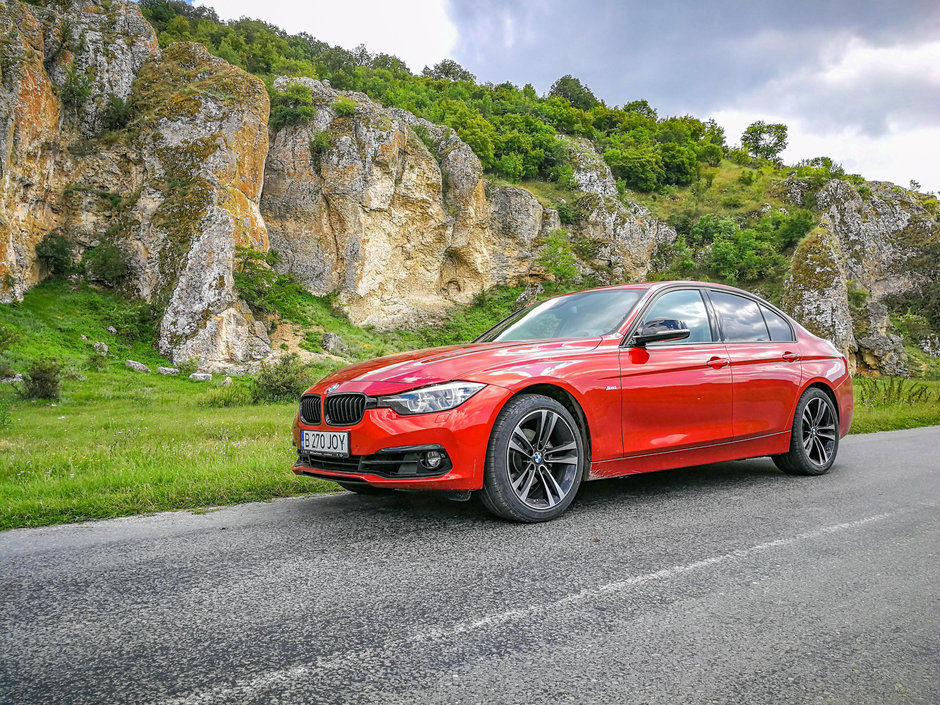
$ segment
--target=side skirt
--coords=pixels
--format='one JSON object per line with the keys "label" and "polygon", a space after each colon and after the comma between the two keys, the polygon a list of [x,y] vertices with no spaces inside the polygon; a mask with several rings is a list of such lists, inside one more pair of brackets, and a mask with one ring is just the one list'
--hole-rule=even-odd
{"label": "side skirt", "polygon": [[597,461],[592,463],[589,480],[601,479],[648,472],[778,454],[786,452],[789,448],[790,440],[790,430],[769,435],[677,450],[657,452],[604,461]]}

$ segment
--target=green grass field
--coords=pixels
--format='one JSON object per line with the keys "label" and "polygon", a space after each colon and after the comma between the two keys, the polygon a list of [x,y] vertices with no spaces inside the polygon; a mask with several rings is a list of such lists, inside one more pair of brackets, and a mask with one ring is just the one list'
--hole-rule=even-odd
{"label": "green grass field", "polygon": [[[22,370],[24,361],[50,355],[64,361],[68,372],[59,401],[27,401],[17,398],[9,384],[0,385],[0,530],[177,509],[193,509],[304,494],[330,492],[338,488],[332,483],[294,476],[289,470],[294,457],[289,434],[295,404],[252,405],[217,408],[203,405],[218,382],[205,383],[126,370],[122,362],[128,356],[151,365],[168,364],[137,329],[135,322],[121,319],[118,297],[55,283],[36,288],[22,304],[0,306],[0,324],[16,331],[15,341],[0,357],[0,362]],[[940,381],[889,383],[879,382],[867,393],[868,404],[857,404],[853,433],[940,424]],[[486,314],[481,308],[459,311],[449,327],[433,333],[445,339],[483,329],[510,304],[516,292],[504,291],[486,302],[495,313]],[[84,363],[95,340],[107,341],[113,353],[103,371],[88,370]],[[406,340],[426,344],[439,341],[411,334],[395,340],[396,347]],[[363,332],[358,342],[381,344],[378,333]],[[119,321],[117,336],[105,331],[109,321]],[[236,378],[235,386],[247,386],[247,380]],[[918,398],[917,384],[927,388]]]}

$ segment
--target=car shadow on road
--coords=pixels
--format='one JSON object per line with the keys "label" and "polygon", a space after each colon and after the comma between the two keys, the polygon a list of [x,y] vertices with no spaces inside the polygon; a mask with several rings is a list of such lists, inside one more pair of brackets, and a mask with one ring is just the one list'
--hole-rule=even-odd
{"label": "car shadow on road", "polygon": [[[647,473],[585,483],[567,514],[584,515],[621,506],[635,510],[648,505],[679,501],[685,498],[698,504],[707,498],[720,502],[730,494],[764,490],[787,479],[768,458],[753,459]],[[396,524],[398,519],[421,523],[446,522],[450,525],[497,521],[489,514],[476,497],[467,502],[453,502],[435,493],[398,491],[387,495],[358,495],[350,492],[310,501],[306,510],[321,518],[325,514],[338,514],[355,522],[360,519],[372,522],[384,515]]]}

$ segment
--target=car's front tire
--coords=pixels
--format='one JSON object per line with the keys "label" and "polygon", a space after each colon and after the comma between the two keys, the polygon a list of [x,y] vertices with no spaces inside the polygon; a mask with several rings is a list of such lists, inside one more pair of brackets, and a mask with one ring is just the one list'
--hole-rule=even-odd
{"label": "car's front tire", "polygon": [[833,464],[837,454],[839,445],[839,430],[838,417],[834,404],[828,395],[819,388],[811,387],[801,397],[797,405],[792,425],[790,449],[787,453],[773,456],[772,459],[778,468],[787,474],[811,476],[821,475],[829,471]]}
{"label": "car's front tire", "polygon": [[495,422],[488,445],[481,498],[485,506],[493,513],[507,520],[530,523],[551,520],[563,513],[575,498],[582,480],[587,454],[579,427],[571,413],[559,401],[542,395],[531,394],[514,397],[505,406]]}

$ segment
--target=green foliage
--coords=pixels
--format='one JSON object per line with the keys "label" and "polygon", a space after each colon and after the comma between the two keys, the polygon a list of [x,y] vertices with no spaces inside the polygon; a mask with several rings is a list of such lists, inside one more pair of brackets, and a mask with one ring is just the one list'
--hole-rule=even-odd
{"label": "green foliage", "polygon": [[333,109],[339,117],[350,117],[354,115],[357,105],[355,101],[344,96],[338,96],[332,105]]}
{"label": "green foliage", "polygon": [[42,399],[55,400],[60,398],[60,390],[63,373],[63,366],[60,361],[48,358],[42,358],[29,363],[22,385],[17,391],[24,399],[31,400]]}
{"label": "green foliage", "polygon": [[698,160],[707,164],[712,167],[718,167],[723,156],[723,149],[719,146],[710,142],[707,142],[700,145],[696,152]]}
{"label": "green foliage", "polygon": [[546,243],[539,255],[538,262],[553,278],[556,283],[564,284],[574,282],[578,275],[575,254],[571,244],[568,230],[558,229],[550,232],[547,238]]}
{"label": "green foliage", "polygon": [[132,272],[132,268],[129,257],[123,248],[113,243],[106,241],[96,247],[87,250],[84,254],[82,262],[87,277],[91,280],[100,282],[113,287],[123,283]]}
{"label": "green foliage", "polygon": [[310,140],[309,147],[311,158],[311,163],[315,170],[319,170],[322,165],[322,160],[327,151],[334,145],[328,131],[324,130],[315,134]]}
{"label": "green foliage", "polygon": [[934,333],[940,334],[940,288],[937,284],[940,279],[940,243],[932,243],[922,247],[919,254],[908,262],[907,267],[921,275],[917,285],[904,294],[895,294],[887,297],[886,301],[892,311],[899,313],[915,311],[926,319]]}
{"label": "green foliage", "polygon": [[10,326],[4,324],[0,324],[0,353],[1,353],[9,348],[16,342],[19,337],[18,331]]}
{"label": "green foliage", "polygon": [[565,75],[554,82],[549,91],[549,95],[561,97],[565,99],[573,106],[582,110],[586,111],[595,107],[599,102],[591,90],[577,78],[570,75]]}
{"label": "green foliage", "polygon": [[611,168],[613,175],[624,181],[627,187],[641,191],[652,191],[665,182],[666,174],[661,154],[654,148],[641,146],[622,150],[615,148],[607,150],[604,155],[605,160]]}
{"label": "green foliage", "polygon": [[233,386],[224,387],[217,387],[209,389],[199,401],[200,406],[219,408],[235,407],[251,405],[254,401],[251,390],[241,386]]}
{"label": "green foliage", "polygon": [[108,129],[115,130],[123,129],[130,121],[133,115],[133,110],[131,104],[111,92],[107,97],[107,104],[105,109],[104,118],[105,124]]}
{"label": "green foliage", "polygon": [[10,403],[8,399],[4,397],[0,397],[0,428],[6,428],[11,425],[13,418],[10,409]]}
{"label": "green foliage", "polygon": [[274,89],[271,85],[267,85],[271,108],[270,109],[269,126],[273,129],[277,130],[289,125],[306,124],[313,120],[316,114],[316,109],[312,106],[313,100],[309,87],[299,83],[290,83],[284,91]]}
{"label": "green foliage", "polygon": [[149,342],[155,339],[158,320],[158,313],[151,304],[142,299],[124,299],[122,305],[115,308],[110,315],[112,325],[125,340],[135,342]]}
{"label": "green foliage", "polygon": [[861,377],[854,380],[854,390],[856,403],[867,407],[874,408],[903,405],[912,405],[928,403],[940,403],[940,393],[934,391],[926,384],[899,377],[875,378],[869,378]]}
{"label": "green foliage", "polygon": [[754,157],[774,161],[778,159],[780,154],[787,146],[788,129],[786,125],[777,123],[768,124],[763,121],[756,121],[747,127],[741,137],[742,146]]}
{"label": "green foliage", "polygon": [[430,68],[425,66],[422,72],[422,76],[436,80],[459,81],[475,82],[476,76],[452,59],[445,59]]}
{"label": "green foliage", "polygon": [[898,329],[904,336],[919,340],[924,338],[933,333],[930,322],[926,317],[909,311],[894,318],[893,321]]}
{"label": "green foliage", "polygon": [[64,105],[73,109],[77,109],[84,105],[92,95],[93,77],[86,72],[80,71],[73,62],[67,70],[65,80],[60,97]]}
{"label": "green foliage", "polygon": [[71,272],[74,264],[74,245],[67,237],[54,233],[49,233],[36,246],[36,255],[39,262],[53,275],[62,276]]}
{"label": "green foliage", "polygon": [[254,403],[285,402],[298,400],[300,396],[315,380],[315,376],[310,366],[302,362],[297,353],[281,356],[276,362],[263,365],[260,371],[251,379],[250,394]]}
{"label": "green foliage", "polygon": [[258,314],[267,314],[272,312],[273,308],[269,297],[279,277],[272,267],[278,263],[278,256],[273,249],[266,253],[243,247],[237,247],[233,278],[235,292]]}
{"label": "green foliage", "polygon": [[100,353],[94,352],[89,354],[85,360],[84,367],[88,370],[94,372],[103,372],[107,366],[107,357]]}

